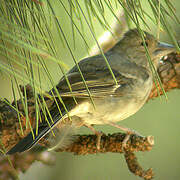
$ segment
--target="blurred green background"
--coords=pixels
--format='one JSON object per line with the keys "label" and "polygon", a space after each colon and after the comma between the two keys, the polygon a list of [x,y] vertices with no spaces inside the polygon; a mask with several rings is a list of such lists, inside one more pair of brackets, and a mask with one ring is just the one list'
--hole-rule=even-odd
{"label": "blurred green background", "polygon": [[[155,179],[159,180],[160,179],[166,180],[173,179],[180,179],[180,173],[179,169],[180,161],[180,144],[179,140],[180,114],[179,110],[180,104],[180,96],[178,90],[174,90],[167,94],[169,99],[166,102],[165,98],[157,98],[146,103],[141,110],[131,117],[119,123],[120,124],[135,130],[146,136],[151,135],[155,136],[155,144],[152,150],[149,152],[142,153],[142,152],[137,153],[140,164],[147,169],[152,167],[155,173]],[[55,153],[57,161],[55,166],[47,166],[36,161],[29,170],[24,174],[20,174],[20,180],[32,180],[30,179],[39,180],[75,180],[108,179],[121,179],[125,180],[140,179],[129,172],[124,157],[120,154],[112,153],[82,156],[78,156],[68,153]],[[70,43],[71,47],[73,47],[73,41],[71,29],[71,23],[67,19],[63,10],[63,8],[56,5],[57,1],[54,1],[53,6],[57,13],[57,17],[61,20],[62,26],[65,31],[66,36]],[[57,47],[59,58],[65,62],[70,67],[74,65],[70,54],[64,44],[57,38],[55,43]],[[76,34],[75,38],[76,42],[75,49],[73,49],[74,55],[78,60],[88,55],[86,48],[81,38]],[[0,81],[3,85],[0,90],[1,96],[12,100],[12,93],[10,88],[11,84],[7,77],[1,75]],[[54,62],[47,62],[47,65],[51,72],[54,80],[57,83],[61,76],[61,72]],[[96,43],[86,25],[83,34],[91,47]],[[96,129],[108,133],[118,132],[118,129],[108,126],[96,126]],[[102,33],[103,28],[94,19],[93,21],[97,37],[99,37]],[[177,0],[172,1],[176,9],[177,16],[180,18],[180,1]],[[180,25],[173,22],[171,22],[177,34],[176,36],[180,41]],[[171,43],[171,41],[165,32],[160,34],[160,40]],[[147,23],[151,25],[152,30],[151,34],[156,34],[157,29],[147,18]],[[107,13],[106,17],[109,22],[114,20],[113,16]],[[79,133],[91,133],[88,129],[82,128]],[[48,83],[43,83],[44,89],[50,89],[50,84]],[[149,10],[145,0],[142,5],[149,11]]]}

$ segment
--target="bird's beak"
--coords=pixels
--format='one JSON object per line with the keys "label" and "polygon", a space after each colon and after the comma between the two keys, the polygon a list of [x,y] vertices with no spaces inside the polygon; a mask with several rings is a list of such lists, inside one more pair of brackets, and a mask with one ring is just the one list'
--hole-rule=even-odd
{"label": "bird's beak", "polygon": [[154,51],[154,55],[157,56],[163,56],[168,54],[176,50],[174,46],[173,45],[161,42],[158,42],[158,44],[156,50]]}

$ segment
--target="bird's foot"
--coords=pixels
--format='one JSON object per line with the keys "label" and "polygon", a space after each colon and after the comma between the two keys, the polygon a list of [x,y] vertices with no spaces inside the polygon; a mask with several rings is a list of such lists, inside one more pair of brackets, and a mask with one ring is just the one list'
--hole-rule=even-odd
{"label": "bird's foot", "polygon": [[99,149],[100,151],[101,145],[100,147],[101,143],[101,138],[104,133],[100,131],[96,131],[96,133],[95,133],[97,137],[96,146],[98,151]]}
{"label": "bird's foot", "polygon": [[124,151],[127,145],[128,140],[129,140],[131,135],[133,134],[138,136],[145,137],[143,136],[139,133],[136,131],[129,128],[118,125],[114,123],[110,123],[110,125],[120,129],[126,132],[126,135],[123,141],[122,142],[122,148]]}
{"label": "bird's foot", "polygon": [[101,146],[100,147],[101,143],[101,138],[104,133],[100,131],[96,131],[91,125],[84,125],[87,127],[95,134],[96,134],[97,138],[96,144],[97,150],[100,150]]}

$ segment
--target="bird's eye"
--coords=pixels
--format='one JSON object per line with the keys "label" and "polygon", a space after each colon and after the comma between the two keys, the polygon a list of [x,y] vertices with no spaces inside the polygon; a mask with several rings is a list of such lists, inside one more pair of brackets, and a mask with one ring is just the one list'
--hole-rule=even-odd
{"label": "bird's eye", "polygon": [[[146,46],[148,47],[148,43],[149,42],[145,41]],[[141,42],[141,46],[144,46],[144,44],[145,43]]]}

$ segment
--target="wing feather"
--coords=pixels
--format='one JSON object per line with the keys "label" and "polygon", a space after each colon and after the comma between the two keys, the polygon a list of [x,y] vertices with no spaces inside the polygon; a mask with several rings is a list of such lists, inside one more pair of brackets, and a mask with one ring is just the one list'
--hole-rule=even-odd
{"label": "wing feather", "polygon": [[[103,70],[104,71],[88,72],[89,73],[83,72],[83,75],[85,79],[87,85],[92,97],[103,97],[109,95],[117,95],[116,90],[129,83],[130,79],[131,78],[126,78],[126,77],[115,71],[113,71],[115,75],[118,85],[116,85],[108,68]],[[86,88],[85,84],[82,80],[82,78],[79,72],[73,72],[69,74],[68,73],[67,77],[71,86],[72,91],[71,91],[65,78],[63,77],[57,86],[58,91],[62,97],[85,97],[89,97],[89,94]]]}

